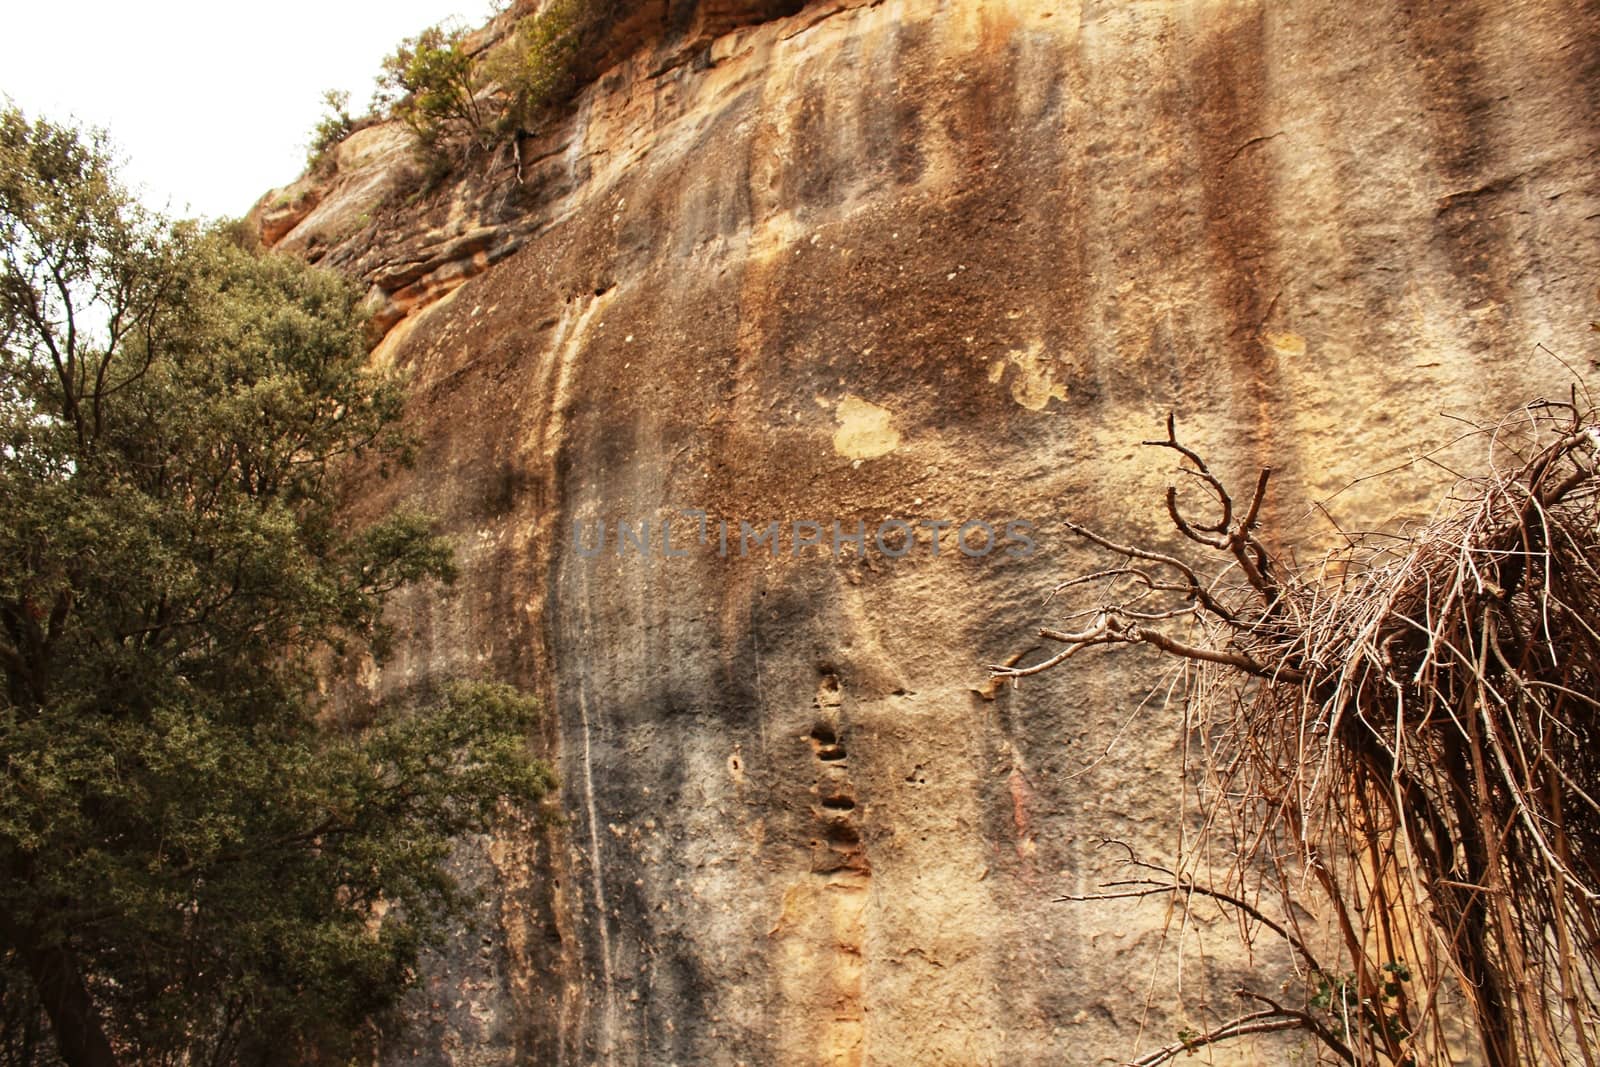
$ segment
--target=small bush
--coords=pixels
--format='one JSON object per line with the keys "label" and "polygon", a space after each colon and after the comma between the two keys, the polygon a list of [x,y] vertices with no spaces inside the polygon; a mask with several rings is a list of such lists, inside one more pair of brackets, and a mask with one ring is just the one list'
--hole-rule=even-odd
{"label": "small bush", "polygon": [[487,101],[478,99],[485,86],[478,58],[465,46],[466,31],[438,25],[402,42],[398,49],[384,60],[375,104],[388,107],[415,132],[422,147],[429,152],[444,151],[458,143],[487,147],[492,137],[491,123],[494,117]]}
{"label": "small bush", "polygon": [[487,150],[545,122],[554,110],[573,98],[583,75],[583,55],[593,51],[625,6],[616,0],[552,0],[540,13],[519,18],[508,35],[490,50],[472,51],[466,30],[438,25],[406,40],[384,62],[373,104],[375,113],[386,111],[404,122],[415,132],[429,187],[477,148]]}
{"label": "small bush", "polygon": [[553,108],[569,99],[576,88],[576,61],[585,24],[583,0],[556,0],[542,12],[519,20],[509,40],[491,55],[486,64],[487,74],[497,85],[505,103],[505,121],[518,127],[531,125]]}
{"label": "small bush", "polygon": [[314,128],[308,150],[308,165],[314,169],[321,165],[328,153],[356,129],[357,122],[348,112],[349,92],[331,89],[324,92],[322,99],[325,111]]}

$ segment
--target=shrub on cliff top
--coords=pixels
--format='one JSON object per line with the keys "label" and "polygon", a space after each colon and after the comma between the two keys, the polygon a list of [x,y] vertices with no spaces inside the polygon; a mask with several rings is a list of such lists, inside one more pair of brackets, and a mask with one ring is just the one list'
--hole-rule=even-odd
{"label": "shrub on cliff top", "polygon": [[348,112],[349,92],[331,89],[324,92],[322,99],[325,111],[312,131],[312,137],[308,147],[308,166],[316,170],[325,160],[330,152],[356,129],[356,121]]}
{"label": "shrub on cliff top", "polygon": [[488,149],[508,141],[520,147],[520,137],[572,97],[579,84],[580,60],[585,49],[594,46],[624,7],[613,0],[552,0],[540,12],[520,18],[505,38],[488,50],[471,50],[466,30],[434,26],[405,41],[384,61],[374,108],[387,108],[415,132],[432,181],[474,149]]}
{"label": "shrub on cliff top", "polygon": [[492,138],[496,113],[491,101],[482,98],[486,86],[480,58],[466,46],[466,30],[435,25],[406,40],[383,62],[375,103],[387,107],[414,131],[426,150],[444,151],[458,144],[486,147]]}
{"label": "shrub on cliff top", "polygon": [[519,127],[533,124],[550,109],[568,99],[576,87],[576,61],[585,25],[584,15],[587,9],[582,0],[554,0],[541,13],[520,19],[509,39],[491,54],[486,64],[488,74],[499,87],[503,95],[507,121]]}

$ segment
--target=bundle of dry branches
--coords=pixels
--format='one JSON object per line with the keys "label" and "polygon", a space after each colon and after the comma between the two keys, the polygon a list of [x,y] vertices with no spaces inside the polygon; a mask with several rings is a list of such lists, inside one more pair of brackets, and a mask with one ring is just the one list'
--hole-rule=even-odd
{"label": "bundle of dry branches", "polygon": [[[1055,592],[1090,596],[1071,629],[1041,629],[1062,650],[1037,665],[991,667],[1012,680],[1048,670],[1097,645],[1146,644],[1186,660],[1202,826],[1232,859],[1224,872],[1150,866],[1095,899],[1167,893],[1206,896],[1283,939],[1306,978],[1305,1003],[1286,1006],[1250,990],[1250,1010],[1208,1033],[1191,1034],[1139,1062],[1153,1064],[1240,1033],[1299,1027],[1344,1063],[1421,1065],[1480,1060],[1492,1066],[1598,1063],[1600,1048],[1600,524],[1597,414],[1574,397],[1566,403],[1538,402],[1479,432],[1489,473],[1459,483],[1433,522],[1399,537],[1359,539],[1312,565],[1291,565],[1267,549],[1258,526],[1270,472],[1264,469],[1243,509],[1169,421],[1167,440],[1145,443],[1172,450],[1215,514],[1201,520],[1169,487],[1166,510],[1179,535],[1215,566],[1072,528],[1117,562],[1064,583]],[[1447,1034],[1447,1002],[1470,1002],[1470,1051]],[[1332,921],[1332,949],[1300,929],[1294,903]]]}

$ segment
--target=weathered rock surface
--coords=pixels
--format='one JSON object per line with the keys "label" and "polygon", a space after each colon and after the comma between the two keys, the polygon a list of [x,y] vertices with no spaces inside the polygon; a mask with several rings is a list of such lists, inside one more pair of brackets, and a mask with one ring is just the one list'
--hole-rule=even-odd
{"label": "weathered rock surface", "polygon": [[[1566,361],[1594,383],[1587,328],[1600,275],[1600,6],[1575,0],[1453,3],[1080,3],[889,0],[774,10],[730,2],[652,9],[569,116],[526,146],[522,184],[507,153],[415,205],[381,203],[401,164],[394,129],[378,126],[340,149],[339,173],[263,202],[266,236],[364,278],[387,332],[377,356],[413,374],[412,424],[426,445],[418,470],[368,488],[361,507],[414,499],[444,517],[459,543],[464,578],[450,595],[417,594],[402,604],[400,653],[372,682],[385,691],[456,673],[488,674],[539,688],[552,711],[547,742],[563,776],[561,824],[506,833],[482,846],[487,925],[432,969],[410,1033],[388,1049],[394,1064],[1108,1064],[1230,1015],[1235,972],[1281,963],[1271,949],[1240,963],[1228,921],[1191,921],[1180,998],[1161,905],[1057,904],[1116,871],[1109,836],[1152,856],[1170,855],[1180,782],[1177,714],[1141,703],[1165,665],[1132,656],[1092,660],[1014,691],[990,686],[982,666],[1028,647],[1050,583],[1089,562],[1058,522],[1070,516],[1122,538],[1163,537],[1164,460],[1137,447],[1173,408],[1189,439],[1235,479],[1268,462],[1279,471],[1270,519],[1312,548],[1330,533],[1313,500],[1353,529],[1425,509],[1443,475],[1428,467],[1344,487],[1454,433],[1438,413],[1484,416],[1565,385]],[[749,524],[937,519],[1033,520],[1036,554],[964,557],[946,529],[936,558],[926,532],[905,558],[766,555],[722,558],[680,509]],[[616,522],[651,522],[653,558],[616,554]],[[1219,1052],[1217,1062],[1283,1063],[1287,1047],[1262,1041]],[[573,548],[575,521],[591,547],[603,519],[609,543],[592,559]],[[664,559],[659,524],[669,519],[679,557]]]}

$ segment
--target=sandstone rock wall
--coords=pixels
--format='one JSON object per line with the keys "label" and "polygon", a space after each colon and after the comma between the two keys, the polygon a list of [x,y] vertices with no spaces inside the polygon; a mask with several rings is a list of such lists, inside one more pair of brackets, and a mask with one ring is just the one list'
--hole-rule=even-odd
{"label": "sandstone rock wall", "polygon": [[[414,499],[443,516],[459,544],[464,579],[450,596],[415,595],[400,607],[401,651],[370,683],[384,692],[455,673],[494,674],[545,693],[565,818],[475,844],[488,926],[435,966],[391,1062],[469,1064],[1110,1064],[1230,1014],[1234,975],[1281,959],[1240,960],[1230,923],[1201,917],[1173,936],[1187,954],[1180,996],[1162,907],[1057,904],[1116,870],[1103,836],[1169,856],[1179,797],[1179,722],[1143,700],[1165,665],[1133,656],[1093,660],[1015,691],[991,687],[981,666],[1027,648],[1049,584],[1089,562],[1058,522],[1073,517],[1121,538],[1163,537],[1164,460],[1136,447],[1175,409],[1188,437],[1234,479],[1268,461],[1280,471],[1270,518],[1309,551],[1330,534],[1311,501],[1357,529],[1425,509],[1443,475],[1427,466],[1339,489],[1455,432],[1439,413],[1484,416],[1565,385],[1563,358],[1591,383],[1600,213],[1600,6],[1579,1],[1434,3],[888,0],[864,6],[822,0],[792,14],[727,4],[658,11],[564,121],[539,136],[521,185],[505,155],[429,199],[384,204],[405,154],[393,127],[368,129],[340,149],[339,172],[267,199],[268,237],[365,278],[388,332],[376,355],[415,376],[410,420],[427,444],[417,471],[369,486],[362,508]],[[1037,553],[967,558],[946,538],[899,558],[724,558],[674,524],[676,557],[640,558],[576,552],[571,527],[672,519],[682,508],[746,521],[1033,520]],[[1262,1041],[1219,1054],[1216,1062],[1283,1063],[1293,1046]]]}

